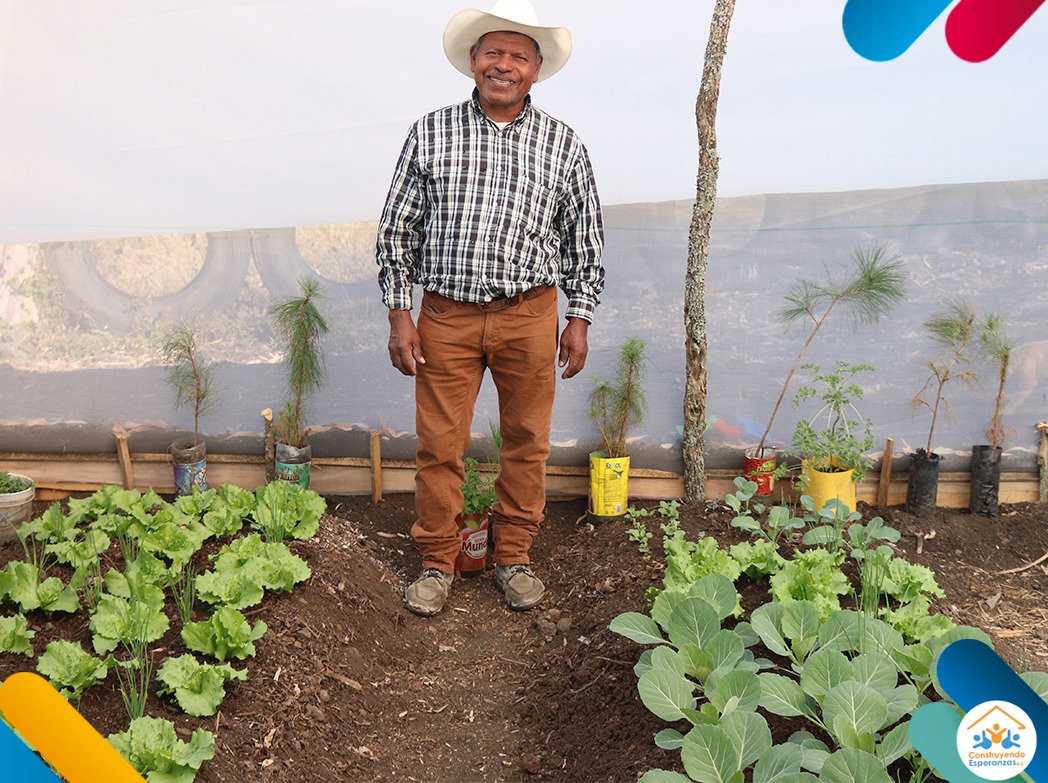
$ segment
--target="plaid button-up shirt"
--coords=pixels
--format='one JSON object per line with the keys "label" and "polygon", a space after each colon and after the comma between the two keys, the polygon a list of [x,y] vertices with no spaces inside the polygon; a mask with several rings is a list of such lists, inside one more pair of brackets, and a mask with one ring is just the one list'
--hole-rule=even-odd
{"label": "plaid button-up shirt", "polygon": [[600,257],[603,241],[603,223],[591,166],[585,149],[570,127],[532,106],[529,96],[520,115],[503,130],[485,116],[474,93],[473,99],[426,115],[411,127],[399,158],[379,226],[377,245],[379,280],[385,305],[392,309],[412,309],[412,283],[458,301],[485,302],[503,296],[513,296],[539,285],[559,285],[569,298],[565,316],[591,320],[605,279]]}

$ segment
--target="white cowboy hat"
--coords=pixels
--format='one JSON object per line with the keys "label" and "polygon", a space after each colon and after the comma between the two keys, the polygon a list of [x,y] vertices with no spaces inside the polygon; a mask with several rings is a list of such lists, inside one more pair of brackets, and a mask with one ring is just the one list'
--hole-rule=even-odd
{"label": "white cowboy hat", "polygon": [[443,37],[443,45],[446,56],[456,70],[472,78],[470,50],[480,37],[487,33],[500,31],[517,32],[530,37],[539,44],[542,57],[539,81],[549,78],[564,66],[571,54],[572,42],[569,30],[564,27],[545,27],[539,25],[535,11],[529,0],[498,0],[489,13],[475,9],[465,9],[455,14],[446,26]]}

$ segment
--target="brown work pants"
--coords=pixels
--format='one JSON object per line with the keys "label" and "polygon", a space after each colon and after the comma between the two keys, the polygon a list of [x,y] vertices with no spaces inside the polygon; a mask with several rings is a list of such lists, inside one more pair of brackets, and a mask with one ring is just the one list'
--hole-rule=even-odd
{"label": "brown work pants", "polygon": [[416,427],[418,439],[416,485],[417,520],[410,531],[422,554],[423,564],[452,574],[461,543],[456,517],[462,510],[463,456],[469,444],[474,408],[485,370],[490,371],[497,390],[502,444],[500,455],[501,470],[495,485],[497,500],[491,515],[496,561],[499,565],[529,563],[529,549],[545,515],[545,465],[550,451],[549,438],[554,393],[558,332],[557,291],[553,287],[494,313],[426,291],[417,322],[425,364],[417,364],[416,389]]}

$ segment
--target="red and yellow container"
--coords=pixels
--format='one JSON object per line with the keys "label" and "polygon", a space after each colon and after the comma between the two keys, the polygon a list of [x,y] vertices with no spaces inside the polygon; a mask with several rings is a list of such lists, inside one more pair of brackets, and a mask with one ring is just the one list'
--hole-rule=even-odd
{"label": "red and yellow container", "polygon": [[477,576],[483,573],[487,566],[489,553],[490,520],[488,512],[484,511],[474,514],[456,517],[460,525],[460,535],[462,539],[462,545],[455,562],[455,569],[460,576],[467,577]]}

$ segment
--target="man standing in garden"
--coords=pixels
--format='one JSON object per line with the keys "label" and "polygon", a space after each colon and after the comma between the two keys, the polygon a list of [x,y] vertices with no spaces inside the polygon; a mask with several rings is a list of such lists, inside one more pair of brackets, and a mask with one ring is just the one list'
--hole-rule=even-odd
{"label": "man standing in garden", "polygon": [[[492,520],[497,585],[511,610],[529,610],[540,602],[546,589],[530,567],[530,548],[544,517],[546,464],[558,364],[567,379],[583,370],[588,349],[587,331],[605,279],[600,260],[603,236],[600,206],[586,149],[570,128],[531,105],[531,85],[560,71],[572,52],[567,28],[540,26],[529,0],[499,0],[489,14],[471,8],[455,14],[444,31],[444,50],[453,67],[476,82],[471,100],[426,115],[412,126],[398,161],[378,229],[377,257],[383,300],[389,310],[391,363],[403,374],[416,377],[416,520],[411,532],[422,554],[422,573],[405,591],[405,606],[416,615],[431,616],[441,611],[449,594],[461,541],[456,517],[462,510],[463,457],[469,443],[474,406],[485,369],[489,369],[498,392],[502,445]],[[557,286],[567,294],[566,323],[559,337]],[[412,317],[412,285],[424,289],[416,324]]]}

